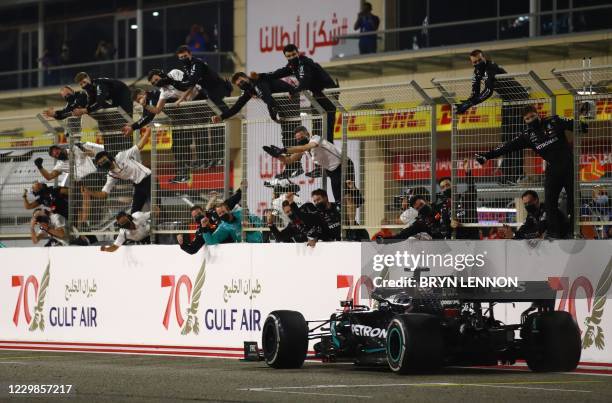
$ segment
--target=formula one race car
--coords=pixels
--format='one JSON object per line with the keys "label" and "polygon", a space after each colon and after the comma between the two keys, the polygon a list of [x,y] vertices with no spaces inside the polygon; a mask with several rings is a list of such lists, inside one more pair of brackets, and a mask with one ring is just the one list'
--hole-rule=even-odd
{"label": "formula one race car", "polygon": [[[460,365],[464,366],[514,364],[517,359],[524,359],[532,371],[570,371],[576,368],[581,354],[580,331],[573,317],[567,312],[554,310],[555,291],[545,282],[527,282],[522,284],[522,290],[514,295],[504,292],[503,298],[499,298],[499,290],[466,289],[378,288],[371,293],[373,307],[354,305],[349,301],[342,301],[343,310],[333,314],[328,320],[306,321],[300,312],[284,310],[271,312],[265,321],[262,334],[263,354],[266,363],[273,368],[300,368],[306,358],[310,340],[320,340],[314,345],[315,357],[326,362],[343,360],[352,361],[358,365],[387,365],[396,373],[434,371],[444,366]],[[532,302],[531,306],[521,314],[521,324],[504,324],[494,318],[493,306],[501,302]],[[529,291],[539,292],[537,300]],[[530,300],[525,298],[525,291],[532,296]],[[542,300],[543,291],[549,298]]]}

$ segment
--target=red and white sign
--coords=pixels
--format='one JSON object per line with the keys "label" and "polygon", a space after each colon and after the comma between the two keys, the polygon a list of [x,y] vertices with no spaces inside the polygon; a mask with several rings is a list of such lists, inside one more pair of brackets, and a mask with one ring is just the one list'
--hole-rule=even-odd
{"label": "red and white sign", "polygon": [[282,52],[285,45],[293,43],[307,56],[318,62],[325,62],[331,60],[333,47],[341,44],[337,37],[355,32],[352,28],[360,9],[360,0],[311,0],[307,1],[295,0],[247,0],[247,66],[249,71],[265,72],[279,68],[287,64]]}
{"label": "red and white sign", "polygon": [[[340,307],[339,300],[353,299],[358,304],[371,305],[369,293],[373,288],[372,280],[361,274],[361,245],[357,243],[319,243],[314,249],[301,244],[232,244],[207,247],[195,255],[185,254],[176,245],[124,246],[114,253],[102,253],[95,247],[27,248],[0,248],[0,349],[112,352],[231,357],[241,357],[243,341],[260,341],[263,322],[270,311],[280,309],[298,310],[308,319],[324,319]],[[612,241],[571,241],[543,242],[536,245],[514,241],[482,241],[490,259],[500,256],[489,264],[531,273],[545,266],[560,267],[572,266],[601,268],[580,276],[550,277],[549,282],[557,291],[557,308],[572,313],[580,326],[584,345],[581,361],[588,366],[599,366],[612,374],[612,350],[607,346],[612,329],[612,308],[606,298],[610,286],[608,265]],[[496,318],[506,323],[519,323],[523,305],[497,304]],[[473,248],[473,243],[459,241],[431,242],[427,245],[438,245],[446,253],[449,247],[456,253]],[[421,250],[421,246],[414,244],[415,250]]]}

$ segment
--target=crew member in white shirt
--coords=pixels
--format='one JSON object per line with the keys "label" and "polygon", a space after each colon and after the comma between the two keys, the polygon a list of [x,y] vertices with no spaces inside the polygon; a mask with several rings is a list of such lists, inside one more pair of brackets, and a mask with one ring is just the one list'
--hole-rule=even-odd
{"label": "crew member in white shirt", "polygon": [[[322,138],[318,135],[311,135],[305,126],[300,126],[295,129],[295,138],[298,145],[293,147],[281,148],[274,146],[264,146],[264,150],[272,156],[281,160],[283,163],[288,164],[301,160],[302,156],[305,154],[312,159],[314,163],[324,169],[331,182],[332,192],[336,202],[340,202],[342,191],[341,164],[341,151],[333,144]],[[355,186],[348,186],[349,184],[354,185],[355,178],[354,163],[347,157],[346,178],[347,188],[351,188],[351,193],[360,192]],[[361,198],[351,194],[351,197]]]}
{"label": "crew member in white shirt", "polygon": [[95,191],[85,190],[92,198],[101,199],[107,199],[111,191],[120,179],[129,181],[133,183],[134,189],[131,211],[132,214],[143,209],[144,204],[150,201],[151,193],[151,170],[141,163],[140,152],[148,141],[150,133],[150,131],[142,131],[140,142],[127,150],[121,151],[114,157],[105,151],[100,152],[95,156],[94,161],[98,169],[108,172],[106,183],[101,191]]}
{"label": "crew member in white shirt", "polygon": [[136,212],[130,215],[124,212],[119,212],[116,217],[116,222],[120,229],[117,237],[112,245],[103,245],[99,250],[107,252],[113,252],[128,241],[141,244],[150,242],[150,212]]}
{"label": "crew member in white shirt", "polygon": [[[104,145],[88,142],[83,144],[77,143],[72,148],[72,152],[74,163],[75,189],[81,189],[82,186],[95,187],[103,186],[105,179],[105,174],[98,172],[93,160],[93,158],[97,152],[104,150]],[[65,187],[69,186],[70,163],[67,149],[53,144],[49,149],[49,155],[57,160],[56,164],[50,172],[43,167],[43,159],[39,158],[35,159],[34,163],[43,177],[49,181],[59,177],[57,185]],[[82,224],[86,223],[89,217],[89,198],[82,193],[74,192],[75,199],[72,205],[81,206],[78,217],[77,224],[80,228]]]}
{"label": "crew member in white shirt", "polygon": [[[147,125],[153,120],[156,115],[162,112],[167,103],[175,102],[178,106],[181,102],[200,99],[204,99],[200,86],[198,85],[186,91],[179,90],[170,84],[173,80],[182,81],[184,74],[181,70],[174,69],[166,74],[162,70],[154,69],[148,73],[148,80],[151,85],[159,88],[152,91],[147,91],[140,89],[135,92],[133,96],[134,101],[142,106],[143,112],[141,119],[131,125],[126,125],[123,129],[124,135],[130,135],[134,130],[138,130]],[[172,131],[173,140],[172,147],[175,163],[175,177],[170,180],[171,183],[183,183],[188,182],[190,147],[193,131],[176,129]],[[196,139],[197,142],[204,139]]]}

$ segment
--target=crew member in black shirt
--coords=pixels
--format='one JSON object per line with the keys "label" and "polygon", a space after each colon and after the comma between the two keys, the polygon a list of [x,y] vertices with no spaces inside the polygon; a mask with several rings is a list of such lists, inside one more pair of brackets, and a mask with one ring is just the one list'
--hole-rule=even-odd
{"label": "crew member in black shirt", "polygon": [[547,229],[546,215],[543,207],[540,203],[538,193],[532,190],[526,190],[522,196],[522,201],[527,212],[527,216],[524,223],[516,232],[513,239],[530,239],[541,238]]}
{"label": "crew member in black shirt", "polygon": [[[564,227],[567,223],[567,217],[562,214],[558,207],[558,200],[561,190],[565,189],[567,197],[567,211],[571,221],[574,213],[573,200],[574,177],[573,160],[573,153],[565,135],[565,130],[574,130],[574,121],[555,116],[542,119],[533,105],[524,106],[523,117],[528,127],[511,141],[504,143],[492,150],[482,154],[476,154],[475,158],[478,163],[483,164],[488,160],[519,150],[530,148],[537,154],[546,161],[545,180],[545,208],[548,225],[548,236],[552,238],[561,238],[567,231]],[[583,134],[588,129],[584,122],[581,126]]]}
{"label": "crew member in black shirt", "polygon": [[313,203],[317,209],[318,213],[323,219],[327,225],[327,229],[323,232],[325,237],[330,240],[341,240],[341,209],[339,204],[329,202],[328,195],[326,191],[322,189],[315,189],[311,194]]}
{"label": "crew member in black shirt", "polygon": [[[281,131],[282,143],[284,147],[291,147],[297,145],[294,135],[295,128],[301,125],[299,118],[299,96],[293,96],[296,90],[294,86],[280,79],[268,79],[256,76],[255,74],[253,78],[248,77],[244,72],[236,72],[232,78],[232,83],[241,89],[242,93],[234,105],[219,116],[212,117],[213,122],[218,123],[223,120],[230,118],[239,112],[251,99],[256,98],[260,99],[266,104],[271,119],[281,124]],[[300,175],[304,172],[299,161],[287,165],[282,173],[276,176],[278,179],[289,178],[294,178]],[[291,94],[287,102],[291,104],[281,111],[277,102],[272,95],[277,93],[287,93]]]}
{"label": "crew member in black shirt", "polygon": [[63,120],[73,115],[72,112],[78,108],[86,108],[88,100],[86,92],[82,91],[75,92],[71,87],[66,85],[60,89],[60,96],[66,101],[66,105],[61,109],[55,111],[51,108],[48,109],[42,112],[46,117],[53,118],[57,120]]}
{"label": "crew member in black shirt", "polygon": [[[290,76],[295,76],[299,83],[295,91],[298,92],[305,90],[310,90],[316,100],[326,112],[326,118],[327,132],[325,135],[327,141],[333,143],[336,107],[323,93],[323,89],[338,88],[338,83],[332,79],[330,75],[324,70],[322,66],[306,56],[300,55],[297,45],[289,44],[284,47],[283,52],[288,62],[286,66],[269,73],[259,74],[259,77],[277,79]],[[306,176],[319,177],[322,173],[322,169],[317,169]]]}
{"label": "crew member in black shirt", "polygon": [[[127,85],[119,80],[103,77],[92,79],[86,72],[79,72],[75,77],[75,82],[79,84],[86,92],[88,97],[88,105],[84,108],[76,108],[73,112],[73,116],[79,116],[97,111],[106,108],[115,108],[120,107],[131,118],[133,114],[133,105],[130,91]],[[113,155],[132,146],[132,139],[118,134],[104,134],[105,149]],[[99,128],[104,131],[103,127]]]}
{"label": "crew member in black shirt", "polygon": [[298,208],[297,203],[284,200],[282,204],[283,213],[290,219],[288,225],[280,231],[274,223],[274,217],[270,211],[266,217],[267,224],[276,242],[291,243],[298,243],[307,242],[309,246],[314,246],[318,240],[325,241],[323,231],[326,225],[321,216],[316,211],[316,209],[312,203],[306,203]]}
{"label": "crew member in black shirt", "polygon": [[[529,99],[529,93],[516,79],[507,77],[497,78],[498,75],[507,74],[506,70],[487,58],[483,50],[477,49],[471,52],[469,57],[474,69],[472,80],[472,89],[470,98],[457,105],[457,114],[463,114],[471,107],[484,102],[492,96],[494,91],[499,95],[503,102],[501,109],[502,122],[501,126],[503,142],[508,142],[513,138],[518,128],[523,126],[521,111],[522,105],[512,104],[511,101],[521,101]],[[502,182],[509,183],[516,183],[523,175],[523,151],[519,150],[508,155],[503,160],[500,167],[502,173]],[[484,88],[481,87],[484,80]]]}

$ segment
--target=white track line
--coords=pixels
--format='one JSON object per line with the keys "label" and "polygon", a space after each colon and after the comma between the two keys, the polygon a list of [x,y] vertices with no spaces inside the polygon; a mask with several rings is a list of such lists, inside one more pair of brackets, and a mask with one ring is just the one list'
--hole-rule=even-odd
{"label": "white track line", "polygon": [[485,387],[502,388],[520,389],[535,390],[550,391],[569,392],[586,393],[590,393],[593,391],[587,390],[578,390],[570,389],[550,388],[531,387],[521,386],[499,385],[479,384],[470,384],[465,386]]}
{"label": "white track line", "polygon": [[326,396],[344,397],[359,398],[371,398],[374,396],[364,395],[342,394],[326,393],[304,392],[290,391],[282,390],[278,390],[270,388],[254,388],[250,389],[239,389],[242,390],[260,392],[282,393],[289,394],[309,395]]}
{"label": "white track line", "polygon": [[[348,385],[344,384],[328,385],[292,386],[249,388],[243,388],[238,390],[245,391],[262,392],[293,393],[292,390],[303,389],[326,389],[359,388],[404,387],[414,386],[415,387],[447,387],[451,386],[460,387],[481,387],[504,388],[561,392],[590,393],[590,390],[583,390],[539,387],[533,386],[520,386],[518,385],[539,384],[556,384],[579,383],[599,383],[599,381],[572,381],[568,382],[560,381],[542,381],[528,382],[512,382],[488,383],[490,384],[440,382],[420,383],[402,383],[380,384],[362,384]],[[307,393],[305,392],[294,392],[297,393]],[[369,396],[360,396],[364,398]]]}

